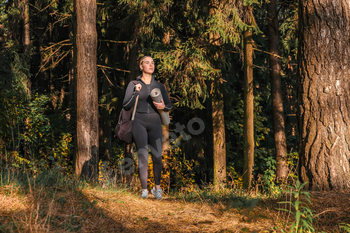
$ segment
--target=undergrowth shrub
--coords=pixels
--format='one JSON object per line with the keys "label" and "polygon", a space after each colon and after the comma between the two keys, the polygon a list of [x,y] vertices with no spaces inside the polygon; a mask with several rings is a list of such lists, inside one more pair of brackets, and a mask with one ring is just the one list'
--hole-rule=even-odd
{"label": "undergrowth shrub", "polygon": [[345,232],[350,233],[350,224],[348,224],[342,223],[341,225],[340,223],[339,229],[344,231]]}
{"label": "undergrowth shrub", "polygon": [[[293,216],[293,221],[289,223],[291,225],[288,231],[281,229],[283,233],[284,232],[298,233],[299,232],[315,232],[314,225],[313,227],[315,217],[319,217],[313,212],[308,205],[308,203],[311,204],[310,197],[311,199],[309,192],[302,190],[307,183],[307,182],[301,184],[299,180],[297,180],[294,186],[288,185],[286,190],[282,191],[290,195],[290,200],[288,201],[278,202],[281,204],[287,204],[288,209],[284,208],[278,208],[278,209],[286,212]],[[304,198],[307,202],[303,201]]]}
{"label": "undergrowth shrub", "polygon": [[[243,164],[244,162],[242,158],[244,142],[243,137],[244,102],[241,97],[242,96],[237,96],[237,98],[234,102],[237,104],[230,106],[229,111],[225,115],[225,119],[227,143],[227,160],[228,168],[233,168],[237,173],[243,171]],[[273,150],[265,146],[264,142],[270,132],[270,129],[267,125],[267,119],[264,115],[263,108],[260,103],[263,101],[261,95],[254,96],[254,143],[255,141],[254,156],[255,163],[254,170],[254,175],[256,176],[266,170],[268,167],[265,163],[265,159],[269,157],[273,156],[274,152]]]}
{"label": "undergrowth shrub", "polygon": [[241,189],[243,186],[243,176],[238,173],[233,166],[230,166],[227,173],[228,178],[229,178],[227,182],[228,186],[235,189]]}
{"label": "undergrowth shrub", "polygon": [[1,166],[20,168],[29,170],[35,174],[37,174],[49,168],[60,167],[68,174],[72,174],[73,170],[72,161],[73,163],[73,148],[72,135],[61,129],[56,128],[52,126],[51,121],[59,121],[59,119],[50,119],[47,112],[47,106],[50,99],[46,96],[36,94],[33,98],[24,104],[21,100],[14,97],[5,101],[7,112],[6,117],[0,119],[5,125],[0,132],[0,152],[1,156],[0,161]]}
{"label": "undergrowth shrub", "polygon": [[258,175],[258,179],[256,179],[255,184],[259,186],[261,192],[270,196],[271,197],[277,197],[281,195],[288,184],[294,184],[298,178],[296,170],[297,169],[298,153],[294,152],[288,154],[286,164],[288,167],[288,176],[282,179],[277,179],[276,174],[276,168],[277,162],[274,157],[271,156],[264,159],[266,168],[262,175]]}
{"label": "undergrowth shrub", "polygon": [[2,169],[0,173],[0,185],[3,187],[9,185],[14,187],[18,187],[19,192],[29,193],[31,189],[36,189],[45,188],[49,194],[50,192],[49,190],[61,189],[59,190],[67,190],[80,189],[85,186],[85,180],[76,179],[75,177],[64,174],[61,169],[58,168],[42,170],[43,171],[37,174],[33,174],[31,170],[15,169]]}

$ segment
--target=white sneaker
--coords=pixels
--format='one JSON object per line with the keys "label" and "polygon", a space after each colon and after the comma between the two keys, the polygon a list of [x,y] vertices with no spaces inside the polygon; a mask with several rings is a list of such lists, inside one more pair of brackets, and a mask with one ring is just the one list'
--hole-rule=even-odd
{"label": "white sneaker", "polygon": [[151,192],[154,196],[156,199],[162,199],[162,189],[155,189],[155,187],[153,187],[151,191]]}
{"label": "white sneaker", "polygon": [[148,190],[146,189],[142,189],[141,199],[142,198],[148,198]]}

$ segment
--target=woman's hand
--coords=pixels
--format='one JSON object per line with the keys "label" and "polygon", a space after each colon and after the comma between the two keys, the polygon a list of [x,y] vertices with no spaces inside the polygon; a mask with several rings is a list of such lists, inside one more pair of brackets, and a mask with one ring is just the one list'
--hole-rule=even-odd
{"label": "woman's hand", "polygon": [[135,90],[138,91],[140,91],[142,87],[141,84],[136,84],[135,86]]}
{"label": "woman's hand", "polygon": [[158,102],[153,101],[153,103],[157,109],[162,110],[165,108],[165,105],[162,99],[161,98],[161,103],[156,103]]}

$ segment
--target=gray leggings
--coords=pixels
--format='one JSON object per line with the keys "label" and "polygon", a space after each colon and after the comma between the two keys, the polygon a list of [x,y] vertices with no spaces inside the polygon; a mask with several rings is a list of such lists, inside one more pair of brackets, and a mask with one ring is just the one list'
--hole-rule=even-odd
{"label": "gray leggings", "polygon": [[149,154],[148,153],[149,145],[151,149],[151,152],[153,164],[153,170],[155,182],[156,185],[160,185],[161,176],[162,168],[162,129],[160,115],[154,112],[152,113],[136,113],[135,118],[133,124],[133,137],[138,153],[139,171],[142,189],[147,189],[147,185],[148,171],[147,167]]}

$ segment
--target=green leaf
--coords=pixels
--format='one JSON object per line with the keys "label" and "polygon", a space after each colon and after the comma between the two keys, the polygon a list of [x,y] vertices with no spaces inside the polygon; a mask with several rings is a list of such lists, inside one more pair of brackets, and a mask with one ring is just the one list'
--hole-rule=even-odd
{"label": "green leaf", "polygon": [[299,209],[299,205],[300,203],[298,199],[297,201],[296,199],[295,204],[294,206],[297,211]]}
{"label": "green leaf", "polygon": [[300,190],[309,182],[304,182],[298,189]]}
{"label": "green leaf", "polygon": [[300,214],[301,216],[300,210],[297,210],[295,214],[295,217],[297,226],[299,226],[300,220]]}
{"label": "green leaf", "polygon": [[287,212],[291,214],[293,214],[293,212],[289,211],[290,210],[280,208],[276,208],[276,210],[281,210]]}

